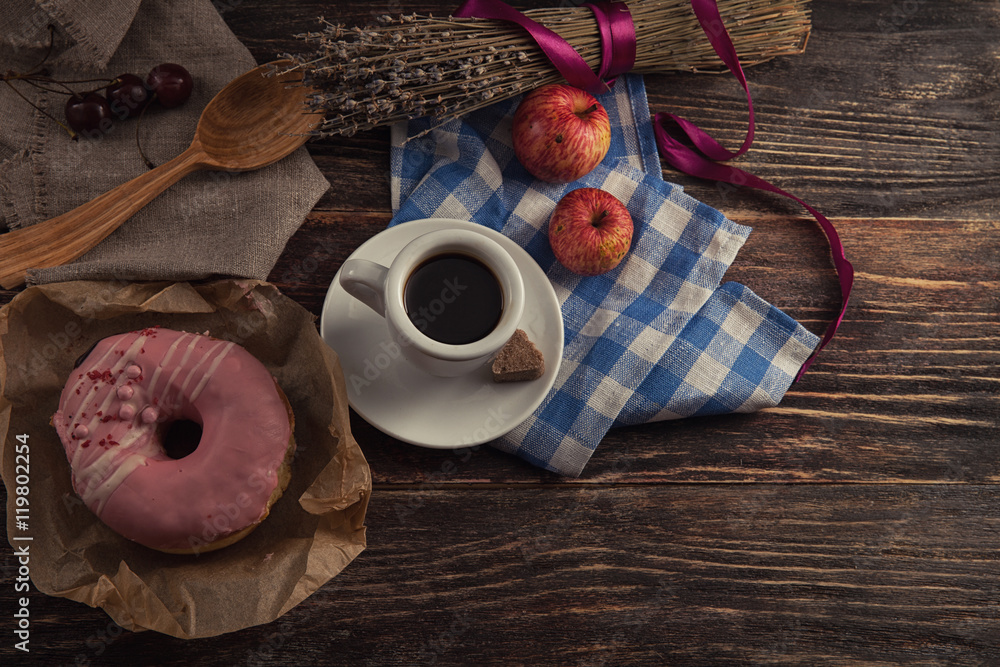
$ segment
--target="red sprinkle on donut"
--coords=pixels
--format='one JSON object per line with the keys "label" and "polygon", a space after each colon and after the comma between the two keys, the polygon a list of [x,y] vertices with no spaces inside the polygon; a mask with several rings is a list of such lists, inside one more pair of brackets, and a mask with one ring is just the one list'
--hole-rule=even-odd
{"label": "red sprinkle on donut", "polygon": [[114,379],[110,369],[107,369],[103,371],[94,370],[87,373],[88,378],[93,381],[103,381],[113,383]]}

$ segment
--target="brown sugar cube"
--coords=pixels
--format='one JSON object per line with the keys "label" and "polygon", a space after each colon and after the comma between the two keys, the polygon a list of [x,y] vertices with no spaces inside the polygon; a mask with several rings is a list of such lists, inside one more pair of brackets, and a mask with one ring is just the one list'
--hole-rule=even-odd
{"label": "brown sugar cube", "polygon": [[529,339],[523,330],[518,329],[512,337],[499,352],[492,365],[493,378],[495,382],[509,382],[533,380],[541,377],[545,370],[544,357],[538,349]]}

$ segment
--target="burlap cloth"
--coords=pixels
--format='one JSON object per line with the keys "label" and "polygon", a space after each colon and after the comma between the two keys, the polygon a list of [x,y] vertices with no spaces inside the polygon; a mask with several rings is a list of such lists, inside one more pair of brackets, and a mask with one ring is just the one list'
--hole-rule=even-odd
{"label": "burlap cloth", "polygon": [[[189,145],[203,107],[228,81],[257,65],[248,50],[234,37],[210,0],[4,0],[0,18],[0,70],[29,71],[46,53],[50,24],[56,27],[55,49],[45,64],[51,76],[59,80],[110,79],[127,71],[143,77],[156,65],[170,61],[187,67],[196,82],[189,102],[175,109],[150,108],[141,124],[143,152],[158,165],[177,155]],[[291,236],[329,185],[303,147],[286,159],[258,171],[244,173],[198,172],[185,178],[149,204],[104,241],[73,264],[30,272],[29,283],[43,283],[89,278],[189,280],[221,275],[265,279]],[[0,87],[0,227],[18,228],[65,213],[147,170],[135,144],[136,119],[116,122],[110,132],[100,138],[72,141],[61,127],[28,104],[6,85]],[[67,96],[39,90],[23,82],[13,82],[16,90],[60,120]],[[73,84],[75,91],[88,86]]]}

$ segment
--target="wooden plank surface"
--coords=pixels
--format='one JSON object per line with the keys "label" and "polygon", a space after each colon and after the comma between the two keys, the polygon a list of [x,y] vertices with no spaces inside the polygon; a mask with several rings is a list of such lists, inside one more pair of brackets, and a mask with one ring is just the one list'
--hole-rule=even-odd
{"label": "wooden plank surface", "polygon": [[42,610],[35,639],[55,664],[71,664],[81,656],[95,664],[204,665],[287,664],[523,664],[527,665],[698,664],[971,664],[994,649],[1000,614],[1000,564],[994,547],[1000,528],[1000,496],[995,486],[908,485],[588,486],[581,488],[409,488],[392,485],[377,488],[370,509],[371,543],[360,561],[277,623],[212,639],[186,642],[147,633],[122,633],[100,612],[62,601],[37,599]]}
{"label": "wooden plank surface", "polygon": [[[739,165],[802,197],[835,221],[858,274],[852,304],[837,339],[777,408],[755,414],[681,420],[609,432],[579,479],[562,478],[487,447],[443,452],[415,448],[387,437],[354,415],[351,426],[371,465],[375,486],[368,516],[369,548],[338,577],[275,623],[216,638],[185,642],[150,633],[123,633],[103,612],[31,591],[33,655],[14,654],[9,630],[17,564],[8,548],[0,560],[0,660],[4,664],[282,664],[455,664],[606,665],[629,664],[1000,665],[1000,206],[997,195],[1000,172],[1000,13],[993,1],[899,0],[813,0],[813,32],[805,53],[764,64],[747,71],[758,115],[757,141]],[[384,228],[389,219],[388,130],[310,143],[309,151],[332,184],[270,275],[283,291],[317,315],[336,269],[359,244]],[[666,168],[663,176],[754,230],[726,278],[744,283],[819,334],[836,310],[836,281],[821,233],[795,204],[772,195],[738,191],[689,178]],[[292,34],[314,28],[316,15],[353,25],[387,12],[447,13],[454,5],[435,0],[364,2],[222,0],[215,6],[260,62],[297,47]],[[731,76],[672,74],[646,77],[651,109],[688,116],[731,148],[740,145],[745,127],[745,100]],[[534,0],[521,8],[557,4]]]}

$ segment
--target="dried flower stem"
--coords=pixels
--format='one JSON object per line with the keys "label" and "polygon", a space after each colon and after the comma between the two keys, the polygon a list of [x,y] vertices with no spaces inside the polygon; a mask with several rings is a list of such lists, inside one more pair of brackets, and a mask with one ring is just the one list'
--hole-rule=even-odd
{"label": "dried flower stem", "polygon": [[[532,39],[521,29],[505,22],[475,19],[438,18],[413,14],[396,17],[381,16],[375,26],[349,28],[320,19],[322,30],[295,36],[310,47],[306,54],[284,54],[303,75],[303,82],[319,90],[309,104],[327,115],[317,135],[348,134],[405,119],[427,115],[443,121],[562,79]],[[675,71],[719,71],[724,69],[685,0],[629,0],[628,4],[636,28],[637,52],[633,72],[652,73]],[[760,63],[778,56],[802,53],[810,30],[808,0],[719,0],[718,6],[744,66]],[[588,7],[528,10],[524,14],[566,38],[594,70],[600,64],[601,44],[596,22]]]}

